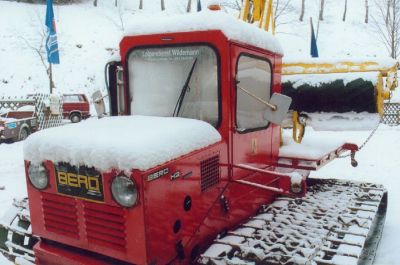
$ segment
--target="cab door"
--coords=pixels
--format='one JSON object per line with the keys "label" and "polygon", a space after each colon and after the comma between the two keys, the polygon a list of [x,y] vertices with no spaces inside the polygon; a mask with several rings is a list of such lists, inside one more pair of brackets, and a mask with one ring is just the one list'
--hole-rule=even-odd
{"label": "cab door", "polygon": [[[233,116],[232,121],[232,160],[233,164],[251,164],[258,167],[264,167],[271,160],[272,152],[272,139],[274,126],[264,119],[264,112],[268,107],[256,98],[258,98],[268,102],[272,94],[273,80],[273,67],[274,59],[273,55],[269,55],[255,51],[236,45],[232,45],[231,50],[231,72],[233,79],[231,86],[232,95],[231,102]],[[250,173],[243,170],[233,169],[233,178],[240,178]]]}

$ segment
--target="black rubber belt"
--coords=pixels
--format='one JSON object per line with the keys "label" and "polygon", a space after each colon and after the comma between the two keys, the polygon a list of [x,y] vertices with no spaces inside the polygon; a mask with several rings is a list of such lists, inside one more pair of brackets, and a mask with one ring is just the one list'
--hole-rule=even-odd
{"label": "black rubber belt", "polygon": [[358,113],[363,112],[376,113],[376,97],[375,88],[372,82],[359,78],[349,82],[345,85],[343,80],[339,79],[329,83],[323,83],[317,86],[306,84],[304,84],[296,88],[293,87],[293,83],[289,81],[282,84],[282,93],[292,98],[291,110],[300,111],[311,113],[320,112],[331,112],[342,113],[354,111]]}

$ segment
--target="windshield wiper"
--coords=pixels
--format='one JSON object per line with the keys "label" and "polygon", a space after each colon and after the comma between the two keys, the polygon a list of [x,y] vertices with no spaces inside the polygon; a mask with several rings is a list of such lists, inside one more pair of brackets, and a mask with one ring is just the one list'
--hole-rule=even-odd
{"label": "windshield wiper", "polygon": [[196,58],[193,63],[190,71],[187,77],[186,81],[181,90],[181,92],[175,107],[174,110],[173,115],[174,117],[178,116],[179,113],[185,96],[186,92],[190,90],[189,84],[194,70],[195,66],[197,62],[197,58]]}

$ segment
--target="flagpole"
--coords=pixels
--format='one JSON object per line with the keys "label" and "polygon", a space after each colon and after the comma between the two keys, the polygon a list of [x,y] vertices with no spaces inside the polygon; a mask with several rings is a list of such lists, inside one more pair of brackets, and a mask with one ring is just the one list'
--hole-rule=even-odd
{"label": "flagpole", "polygon": [[53,90],[52,83],[53,85],[52,76],[52,65],[53,64],[49,63],[49,73],[50,87],[50,94],[52,94],[52,88]]}
{"label": "flagpole", "polygon": [[45,24],[47,28],[48,34],[46,41],[46,45],[47,55],[49,66],[49,71],[48,75],[50,84],[49,83],[50,91],[50,95],[51,93],[52,95],[54,86],[52,68],[52,64],[60,64],[58,46],[56,33],[56,29],[54,17],[53,4],[53,0],[47,0],[46,11],[46,15]]}

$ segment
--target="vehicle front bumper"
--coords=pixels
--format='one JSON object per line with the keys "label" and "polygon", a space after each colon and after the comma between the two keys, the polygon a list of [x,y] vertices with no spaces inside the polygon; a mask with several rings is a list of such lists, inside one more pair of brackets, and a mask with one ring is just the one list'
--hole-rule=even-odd
{"label": "vehicle front bumper", "polygon": [[112,265],[128,265],[131,264],[93,253],[89,252],[52,242],[48,242],[41,240],[34,246],[34,250],[36,261],[34,262],[38,265]]}

